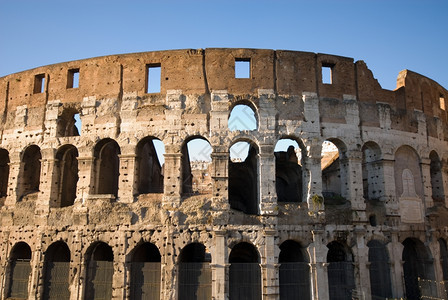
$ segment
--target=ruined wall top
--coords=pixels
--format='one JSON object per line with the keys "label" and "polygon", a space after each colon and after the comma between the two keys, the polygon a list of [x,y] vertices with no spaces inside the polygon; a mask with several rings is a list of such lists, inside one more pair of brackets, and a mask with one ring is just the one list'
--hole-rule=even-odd
{"label": "ruined wall top", "polygon": [[[95,95],[97,99],[115,98],[127,93],[136,93],[140,98],[157,97],[147,91],[147,66],[161,66],[160,96],[165,95],[167,90],[181,90],[185,94],[206,95],[213,91],[224,90],[233,95],[257,96],[259,89],[273,90],[277,95],[300,95],[304,92],[314,92],[321,98],[344,99],[344,95],[349,95],[361,102],[386,103],[394,109],[411,111],[418,110],[429,116],[437,117],[446,122],[446,111],[440,101],[446,102],[448,98],[448,91],[433,80],[416,73],[407,70],[400,72],[397,81],[397,88],[393,91],[383,89],[363,61],[355,61],[351,58],[325,54],[282,50],[209,48],[197,50],[193,49],[160,51],[107,56],[60,63],[41,67],[5,76],[0,78],[0,110],[4,112],[13,110],[18,106],[36,107],[45,105],[48,100],[58,99],[63,103],[80,103],[84,97]],[[235,61],[250,61],[250,78],[235,78]],[[71,88],[67,78],[73,70],[79,73],[79,88]],[[331,69],[331,83],[322,83],[322,67]],[[45,86],[36,91],[36,81],[40,78],[44,78]]]}

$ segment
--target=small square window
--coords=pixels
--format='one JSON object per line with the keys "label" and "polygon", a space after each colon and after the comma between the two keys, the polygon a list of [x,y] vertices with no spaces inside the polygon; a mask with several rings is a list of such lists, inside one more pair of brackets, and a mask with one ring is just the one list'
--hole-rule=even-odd
{"label": "small square window", "polygon": [[146,93],[160,93],[161,89],[161,64],[148,64],[146,68],[146,74],[147,78],[146,83]]}
{"label": "small square window", "polygon": [[39,75],[35,75],[34,86],[33,94],[43,93],[45,89],[45,74],[37,74]]}
{"label": "small square window", "polygon": [[332,84],[333,82],[333,71],[334,65],[332,64],[323,63],[322,66],[321,73],[322,71],[322,83],[325,84]]}
{"label": "small square window", "polygon": [[446,106],[445,99],[443,95],[440,95],[439,99],[440,107],[442,110],[446,110]]}
{"label": "small square window", "polygon": [[68,71],[67,84],[67,88],[78,88],[79,86],[79,69],[71,69]]}
{"label": "small square window", "polygon": [[235,78],[251,78],[251,71],[250,73],[251,68],[250,63],[250,59],[248,58],[236,58],[235,61]]}

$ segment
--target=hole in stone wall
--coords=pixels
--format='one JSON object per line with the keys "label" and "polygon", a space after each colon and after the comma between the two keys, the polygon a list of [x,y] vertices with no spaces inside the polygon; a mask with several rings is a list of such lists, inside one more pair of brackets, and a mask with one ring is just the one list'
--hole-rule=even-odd
{"label": "hole in stone wall", "polygon": [[79,69],[70,69],[69,71],[68,69],[67,80],[67,88],[78,88],[79,86]]}
{"label": "hole in stone wall", "polygon": [[33,93],[35,94],[39,93],[43,93],[45,89],[45,74],[37,74],[39,75],[35,75],[34,86],[34,88]]}
{"label": "hole in stone wall", "polygon": [[250,106],[243,104],[239,104],[235,105],[230,114],[228,121],[228,127],[230,131],[243,130],[257,130],[257,121],[254,110]]}
{"label": "hole in stone wall", "polygon": [[446,105],[444,96],[441,94],[439,98],[439,101],[440,107],[442,110],[446,110]]}
{"label": "hole in stone wall", "polygon": [[112,194],[117,196],[118,192],[119,166],[119,159],[120,149],[118,145],[114,140],[106,138],[100,141],[95,147],[94,153],[95,161],[95,170],[94,174],[96,175],[96,194]]}
{"label": "hole in stone wall", "polygon": [[0,148],[0,197],[6,197],[7,195],[8,186],[9,172],[9,161],[10,163],[9,157],[9,153],[7,150],[3,149]]}
{"label": "hole in stone wall", "polygon": [[40,161],[42,157],[39,147],[35,145],[31,145],[25,149],[22,159],[23,165],[22,163],[21,173],[20,177],[22,178],[22,196],[39,191],[40,179],[41,163]]}
{"label": "hole in stone wall", "polygon": [[147,79],[146,84],[146,93],[160,93],[161,89],[161,64],[150,64],[146,66],[146,75]]}
{"label": "hole in stone wall", "polygon": [[57,123],[57,137],[79,136],[81,131],[81,121],[79,113],[77,109],[73,108],[66,108],[59,117]]}
{"label": "hole in stone wall", "polygon": [[55,170],[58,174],[56,179],[59,185],[58,188],[58,201],[59,207],[65,207],[73,205],[76,198],[76,191],[78,179],[78,152],[76,148],[72,145],[63,145],[58,151],[56,155],[57,161],[55,164]]}
{"label": "hole in stone wall", "polygon": [[342,204],[346,201],[342,196],[342,190],[341,185],[343,180],[341,177],[341,167],[338,147],[333,143],[329,141],[325,141],[323,144],[322,149],[321,165],[322,173],[322,185],[323,195],[325,200],[325,204]]}
{"label": "hole in stone wall", "polygon": [[322,83],[325,84],[332,84],[333,82],[333,72],[334,64],[324,63],[323,62],[321,70],[322,74]]}
{"label": "hole in stone wall", "polygon": [[138,191],[139,194],[148,193],[163,193],[164,177],[163,173],[164,161],[161,161],[165,152],[165,148],[163,142],[155,138],[148,137],[141,140],[137,146],[137,163],[138,169],[137,173]]}
{"label": "hole in stone wall", "polygon": [[212,184],[210,168],[211,166],[211,155],[212,149],[210,143],[202,137],[196,137],[191,139],[186,143],[184,145],[182,149],[182,192],[184,195],[201,194],[208,194],[212,192]]}
{"label": "hole in stone wall", "polygon": [[235,61],[235,78],[251,78],[251,71],[250,58],[236,58]]}

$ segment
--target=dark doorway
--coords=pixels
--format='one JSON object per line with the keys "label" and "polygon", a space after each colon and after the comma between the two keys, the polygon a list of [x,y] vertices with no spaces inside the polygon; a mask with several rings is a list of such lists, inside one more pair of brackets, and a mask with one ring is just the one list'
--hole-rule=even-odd
{"label": "dark doorway", "polygon": [[56,242],[49,247],[45,255],[45,266],[44,289],[44,299],[70,299],[69,283],[70,261],[70,251],[67,245],[63,242]]}

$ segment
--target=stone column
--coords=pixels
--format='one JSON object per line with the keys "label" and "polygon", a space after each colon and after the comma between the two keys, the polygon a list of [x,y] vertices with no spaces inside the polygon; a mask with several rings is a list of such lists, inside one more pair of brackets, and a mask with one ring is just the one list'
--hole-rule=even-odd
{"label": "stone column", "polygon": [[[49,213],[50,201],[56,203],[57,203],[57,191],[55,196],[54,192],[57,188],[56,184],[53,184],[53,178],[54,166],[55,162],[53,149],[46,149],[41,151],[42,156],[41,163],[39,191],[35,208],[35,222],[42,225],[46,224],[46,220]],[[56,198],[52,197],[56,196]]]}
{"label": "stone column", "polygon": [[260,145],[259,164],[259,169],[257,178],[259,187],[258,189],[259,193],[260,205],[260,215],[278,215],[278,210],[276,209],[277,203],[276,199],[275,180],[275,167],[274,146],[270,145]]}
{"label": "stone column", "polygon": [[230,208],[228,197],[228,170],[229,154],[228,149],[224,149],[220,146],[215,146],[213,151],[211,155],[212,160],[211,169],[212,185],[213,205],[213,209],[225,212],[229,210]]}
{"label": "stone column", "polygon": [[113,264],[114,266],[114,270],[112,286],[112,299],[125,299],[125,287],[126,287],[125,283],[126,279],[125,264],[125,257],[127,241],[126,234],[124,231],[121,231],[116,238],[120,241],[115,246],[114,256],[114,260]]}
{"label": "stone column", "polygon": [[323,198],[322,199],[322,203],[316,203],[313,199],[313,195],[322,196],[322,182],[321,159],[322,143],[317,139],[311,139],[308,141],[312,144],[307,145],[308,151],[307,156],[303,158],[304,163],[304,167],[308,174],[307,178],[309,182],[304,182],[304,187],[306,187],[306,200],[308,204],[308,209],[318,211],[324,211],[324,207]]}
{"label": "stone column", "polygon": [[394,167],[394,155],[383,155],[382,166],[383,166],[384,190],[384,196],[379,200],[384,201],[387,215],[398,216],[399,218],[399,205],[398,200],[396,196],[395,182]]}
{"label": "stone column", "polygon": [[369,249],[365,243],[366,230],[363,228],[355,228],[356,240],[356,245],[351,249],[355,256],[355,271],[356,289],[361,292],[364,299],[369,300],[371,299],[371,294],[370,275],[368,267],[367,267],[369,263],[368,259],[368,255]]}
{"label": "stone column", "polygon": [[444,193],[445,201],[445,206],[448,207],[448,161],[446,160],[442,160],[441,174],[442,176],[442,185]]}
{"label": "stone column", "polygon": [[438,296],[442,299],[443,291],[443,284],[439,284],[444,280],[443,276],[443,272],[441,264],[440,255],[440,246],[437,238],[435,234],[437,232],[433,231],[432,232],[431,243],[428,243],[428,247],[431,253],[433,259],[433,263],[435,276],[434,280],[437,287]]}
{"label": "stone column", "polygon": [[324,231],[322,230],[312,230],[313,238],[313,242],[308,246],[308,250],[310,257],[311,274],[312,296],[312,300],[329,300],[329,289],[328,280],[327,265],[326,260],[328,249],[322,242]]}
{"label": "stone column", "polygon": [[224,300],[228,298],[226,287],[226,272],[227,250],[225,235],[226,235],[226,231],[220,230],[216,230],[214,233],[215,247],[214,252],[212,255],[212,266],[211,264],[212,272],[212,299],[219,300]]}
{"label": "stone column", "polygon": [[130,203],[134,202],[134,195],[136,194],[135,175],[135,167],[136,155],[128,150],[127,153],[122,153],[124,154],[119,155],[120,165],[119,179],[118,188],[118,197],[120,202],[126,203]]}
{"label": "stone column", "polygon": [[80,156],[77,158],[78,162],[78,173],[79,179],[77,185],[77,197],[76,202],[84,203],[87,198],[89,194],[94,194],[94,183],[92,187],[92,179],[94,164],[94,157],[90,156]]}
{"label": "stone column", "polygon": [[[43,288],[43,282],[39,278],[43,277],[43,259],[41,243],[42,240],[41,237],[35,247],[34,251],[32,251],[32,255],[30,263],[31,269],[30,279],[28,283],[28,299],[33,298],[31,297],[35,296],[37,300],[42,298]],[[37,231],[36,236],[42,236],[42,234]]]}
{"label": "stone column", "polygon": [[83,244],[81,234],[83,233],[82,231],[77,234],[73,234],[73,238],[71,248],[70,276],[70,284],[69,288],[70,292],[70,300],[83,299],[83,291],[84,293],[82,278],[85,278],[86,273],[84,263],[84,259],[82,251]]}
{"label": "stone column", "polygon": [[[421,158],[421,162],[420,163],[422,174],[424,202],[425,206],[426,209],[431,207],[434,205],[432,197],[432,188],[431,179],[430,164],[431,162],[429,158]],[[425,211],[423,211],[423,215],[425,215]]]}
{"label": "stone column", "polygon": [[164,189],[163,206],[174,207],[180,205],[182,185],[182,170],[181,166],[182,162],[182,154],[178,152],[177,153],[173,151],[171,146],[166,146],[166,152],[164,155],[165,159],[164,170]]}
{"label": "stone column", "polygon": [[[347,197],[351,202],[351,207],[354,212],[353,221],[356,222],[367,222],[366,211],[366,206],[363,195],[362,168],[362,152],[358,150],[352,150],[348,152],[348,164],[346,176],[347,184]],[[342,177],[341,182],[342,184]]]}
{"label": "stone column", "polygon": [[398,237],[398,232],[392,232],[391,237],[392,235],[392,242],[387,245],[387,248],[389,253],[391,265],[391,272],[392,290],[394,298],[400,298],[404,297],[404,287],[403,266],[402,255],[404,246],[399,242]]}
{"label": "stone column", "polygon": [[278,299],[279,295],[279,284],[277,268],[278,255],[276,255],[275,244],[275,238],[277,231],[270,229],[265,229],[264,234],[265,243],[264,248],[264,262],[261,264],[262,268],[262,277],[264,280],[262,281],[263,287],[263,299],[266,300],[274,299]]}
{"label": "stone column", "polygon": [[18,199],[21,195],[23,191],[23,187],[22,183],[23,179],[19,171],[23,168],[24,163],[21,160],[20,156],[20,152],[11,152],[10,154],[9,173],[8,184],[7,197],[5,201],[5,206],[8,207],[14,206]]}

